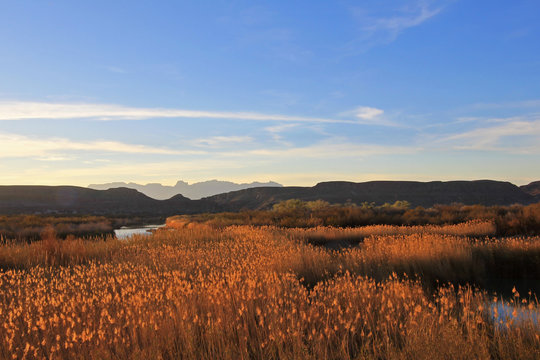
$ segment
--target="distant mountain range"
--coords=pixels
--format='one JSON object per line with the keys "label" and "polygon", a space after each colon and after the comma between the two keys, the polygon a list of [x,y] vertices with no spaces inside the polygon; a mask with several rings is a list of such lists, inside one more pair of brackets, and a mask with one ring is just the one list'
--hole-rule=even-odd
{"label": "distant mountain range", "polygon": [[117,182],[102,184],[90,184],[88,188],[99,190],[105,190],[113,188],[120,188],[122,187],[134,189],[152,198],[160,200],[169,199],[174,196],[180,194],[188,198],[193,200],[211,196],[218,194],[250,188],[257,187],[282,187],[283,185],[271,181],[264,183],[259,182],[245,183],[240,184],[232,182],[226,181],[211,180],[190,184],[183,181],[179,181],[173,186],[168,186],[157,183],[151,183],[144,185],[133,183]]}
{"label": "distant mountain range", "polygon": [[402,181],[376,181],[359,183],[347,182],[324,182],[312,187],[257,187],[235,191],[194,200],[178,195],[165,200],[156,200],[134,189],[120,188],[100,190],[71,186],[0,186],[0,214],[75,214],[164,216],[205,212],[234,211],[245,209],[269,209],[277,202],[293,198],[308,201],[320,199],[333,203],[352,203],[373,202],[377,204],[392,203],[398,200],[408,201],[413,207],[418,206],[430,207],[436,204],[449,204],[453,203],[495,205],[528,204],[540,202],[540,181],[519,187],[508,182],[481,180],[479,181],[422,182]]}

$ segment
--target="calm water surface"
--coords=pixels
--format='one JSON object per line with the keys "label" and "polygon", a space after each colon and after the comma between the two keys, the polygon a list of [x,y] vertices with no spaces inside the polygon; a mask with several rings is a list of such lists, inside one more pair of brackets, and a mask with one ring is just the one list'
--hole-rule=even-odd
{"label": "calm water surface", "polygon": [[508,323],[512,323],[518,325],[523,323],[534,324],[534,326],[540,330],[540,312],[535,309],[529,309],[525,307],[517,306],[506,303],[498,302],[496,303],[491,303],[488,311],[491,319],[494,323],[502,328]]}
{"label": "calm water surface", "polygon": [[121,240],[126,239],[132,236],[133,235],[150,235],[152,230],[154,230],[162,227],[166,225],[164,224],[160,225],[148,225],[141,227],[123,227],[119,229],[115,229],[114,232],[116,237]]}

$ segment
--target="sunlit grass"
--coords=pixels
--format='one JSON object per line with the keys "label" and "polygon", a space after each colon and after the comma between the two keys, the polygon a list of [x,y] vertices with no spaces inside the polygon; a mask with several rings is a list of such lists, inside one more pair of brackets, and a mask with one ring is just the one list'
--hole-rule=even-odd
{"label": "sunlit grass", "polygon": [[[445,285],[438,287],[426,286],[426,280],[482,279],[491,260],[516,257],[515,262],[535,262],[540,249],[540,238],[480,239],[463,235],[484,235],[482,226],[393,228],[358,228],[364,238],[357,246],[339,251],[312,245],[307,239],[312,231],[329,241],[347,236],[352,230],[329,228],[308,230],[239,226],[218,230],[202,225],[193,224],[177,230],[159,230],[154,236],[136,236],[124,242],[115,239],[59,240],[51,236],[33,244],[8,244],[0,247],[0,347],[0,358],[38,358],[151,359],[155,358],[214,359],[311,359],[404,358],[413,359],[496,358],[537,359],[540,354],[539,302],[533,297],[514,293],[513,306],[531,311],[537,317],[518,321],[493,316],[492,295],[469,286]],[[527,266],[517,269],[520,276],[537,276]]]}

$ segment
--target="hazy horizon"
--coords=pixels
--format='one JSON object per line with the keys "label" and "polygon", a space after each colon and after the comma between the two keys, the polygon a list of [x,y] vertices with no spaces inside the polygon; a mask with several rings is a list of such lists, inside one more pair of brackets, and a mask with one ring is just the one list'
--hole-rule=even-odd
{"label": "hazy horizon", "polygon": [[171,184],[182,178],[191,183],[215,179],[241,183],[275,181],[284,185],[311,186],[323,181],[412,180],[416,181],[493,179],[524,185],[540,178],[540,2],[529,0],[506,2],[470,2],[462,0],[427,0],[312,2],[232,2],[72,2],[64,0],[36,2],[24,1],[0,3],[0,38],[3,50],[0,66],[0,184],[84,185],[117,181]]}
{"label": "hazy horizon", "polygon": [[518,186],[528,185],[532,182],[540,181],[540,179],[535,179],[525,182],[516,182],[506,179],[482,178],[461,178],[459,177],[446,179],[436,178],[429,178],[421,179],[410,177],[412,178],[368,178],[362,179],[332,178],[324,179],[319,181],[298,183],[284,183],[271,179],[262,179],[236,181],[224,178],[213,178],[191,181],[180,179],[170,182],[160,182],[158,181],[152,182],[124,180],[117,180],[92,183],[65,183],[61,182],[55,183],[27,182],[29,183],[12,184],[8,183],[4,184],[0,184],[0,186],[34,185],[55,186],[69,186],[90,187],[93,185],[101,185],[117,183],[134,184],[145,186],[146,185],[157,184],[169,187],[174,187],[177,181],[183,181],[190,186],[196,184],[212,181],[229,182],[240,185],[241,184],[263,183],[274,182],[283,186],[301,186],[310,187],[322,182],[343,181],[360,183],[374,181],[412,181],[425,182],[440,181],[444,182],[453,181],[474,181],[489,180],[505,182],[509,182]]}

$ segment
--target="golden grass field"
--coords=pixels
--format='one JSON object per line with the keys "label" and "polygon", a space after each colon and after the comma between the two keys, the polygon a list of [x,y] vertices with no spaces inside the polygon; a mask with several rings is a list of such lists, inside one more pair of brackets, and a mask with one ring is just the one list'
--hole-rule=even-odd
{"label": "golden grass field", "polygon": [[[376,226],[352,229],[329,228],[293,229],[266,227],[234,226],[218,229],[199,224],[177,224],[176,229],[160,230],[150,236],[138,236],[126,241],[107,238],[58,240],[51,231],[42,241],[27,244],[4,242],[0,250],[0,358],[15,359],[454,359],[540,359],[540,304],[534,294],[519,294],[517,290],[506,301],[483,290],[458,284],[473,283],[481,285],[485,278],[509,274],[513,278],[536,278],[540,267],[540,237],[494,239],[492,223],[476,221],[458,225],[414,227]],[[497,312],[501,301],[511,304],[515,318]],[[331,243],[345,240],[358,243],[352,247],[333,247]]]}

